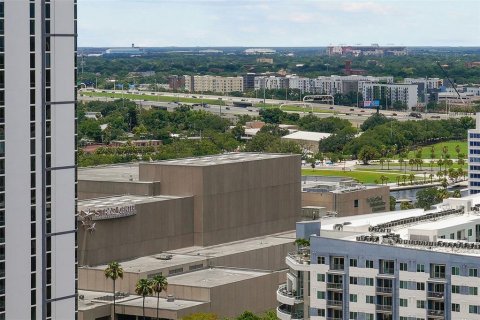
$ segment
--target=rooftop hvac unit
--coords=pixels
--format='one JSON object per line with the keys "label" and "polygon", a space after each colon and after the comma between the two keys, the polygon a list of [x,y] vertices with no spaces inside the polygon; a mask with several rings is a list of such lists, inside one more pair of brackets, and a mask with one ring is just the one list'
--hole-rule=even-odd
{"label": "rooftop hvac unit", "polygon": [[171,260],[173,256],[170,254],[163,253],[158,255],[155,258],[159,260]]}
{"label": "rooftop hvac unit", "polygon": [[175,301],[175,297],[173,295],[169,294],[168,296],[167,294],[167,302],[174,302]]}

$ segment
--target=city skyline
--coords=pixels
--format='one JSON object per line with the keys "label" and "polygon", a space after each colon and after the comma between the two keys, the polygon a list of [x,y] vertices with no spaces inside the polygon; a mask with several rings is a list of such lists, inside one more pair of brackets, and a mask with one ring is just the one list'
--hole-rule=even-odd
{"label": "city skyline", "polygon": [[480,24],[477,17],[480,13],[480,2],[470,0],[450,1],[304,1],[300,3],[289,0],[238,1],[216,0],[182,0],[178,1],[162,0],[79,0],[79,46],[129,46],[133,43],[140,47],[186,46],[322,46],[343,44],[354,45],[358,44],[367,45],[377,43],[384,45],[427,46],[478,46],[480,42]]}

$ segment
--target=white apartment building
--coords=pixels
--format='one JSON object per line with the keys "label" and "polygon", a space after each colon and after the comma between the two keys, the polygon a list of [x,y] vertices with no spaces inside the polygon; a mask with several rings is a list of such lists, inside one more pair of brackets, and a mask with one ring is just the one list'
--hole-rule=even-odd
{"label": "white apartment building", "polygon": [[235,77],[227,77],[206,75],[202,76],[193,76],[185,75],[185,90],[192,92],[216,92],[220,93],[239,92],[243,92],[243,77],[239,76]]}
{"label": "white apartment building", "polygon": [[288,76],[288,88],[291,89],[297,89],[301,91],[303,93],[311,93],[315,92],[315,83],[314,79],[304,77],[300,77],[296,75],[290,75],[292,76]]}
{"label": "white apartment building", "polygon": [[480,196],[470,196],[462,199],[447,199],[434,210],[426,211],[419,209],[336,218],[325,218],[320,220],[297,223],[297,238],[310,239],[310,246],[289,254],[285,259],[289,268],[285,284],[280,286],[277,292],[277,315],[281,320],[294,319],[315,319],[410,320],[459,319],[480,320]]}
{"label": "white apartment building", "polygon": [[254,79],[254,89],[257,90],[262,90],[265,88],[270,90],[273,89],[281,89],[290,88],[289,80],[290,79],[285,77],[267,76],[256,76]]}
{"label": "white apartment building", "polygon": [[0,132],[0,319],[76,319],[76,238],[75,200],[76,195],[75,134],[76,31],[76,0],[2,0],[0,6]]}
{"label": "white apartment building", "polygon": [[480,193],[480,114],[476,114],[476,128],[468,130],[468,156],[469,190],[469,194],[475,194]]}
{"label": "white apartment building", "polygon": [[418,105],[418,94],[417,96],[418,86],[415,84],[388,84],[368,83],[364,83],[362,92],[363,100],[366,101],[380,100],[384,97],[387,105],[386,108],[390,108],[395,102],[399,101],[406,105],[408,110],[410,110]]}

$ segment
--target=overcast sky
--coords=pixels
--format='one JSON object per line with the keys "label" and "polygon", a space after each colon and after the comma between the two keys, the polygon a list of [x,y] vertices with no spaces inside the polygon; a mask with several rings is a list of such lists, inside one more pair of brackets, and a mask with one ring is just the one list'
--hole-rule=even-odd
{"label": "overcast sky", "polygon": [[334,44],[366,45],[376,43],[383,45],[391,44],[413,46],[480,46],[480,0],[374,0],[368,1],[356,0],[191,0],[78,0],[78,46],[130,46],[132,42],[141,47],[165,46],[323,46]]}

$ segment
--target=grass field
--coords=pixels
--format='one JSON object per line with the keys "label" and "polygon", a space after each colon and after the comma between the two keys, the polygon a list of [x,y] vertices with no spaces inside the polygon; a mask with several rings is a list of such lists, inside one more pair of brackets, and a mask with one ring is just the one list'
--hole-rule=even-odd
{"label": "grass field", "polygon": [[376,172],[356,171],[329,170],[313,169],[302,169],[302,175],[311,175],[330,176],[349,177],[357,180],[363,183],[375,183],[375,180],[381,181],[380,178],[383,175],[389,178],[389,183],[396,182],[396,177],[400,175],[399,173],[380,173]]}
{"label": "grass field", "polygon": [[[450,141],[442,142],[433,145],[435,149],[435,159],[439,159],[442,154],[442,150],[444,146],[448,146],[448,153],[452,159],[457,159],[457,153],[454,148],[458,145],[460,146],[460,151],[463,155],[467,156],[468,150],[467,141],[460,141],[452,140]],[[422,159],[429,159],[431,156],[431,149],[432,145],[428,146],[422,147]],[[408,155],[409,159],[414,157],[414,151],[410,151]]]}
{"label": "grass field", "polygon": [[210,99],[188,98],[179,97],[163,96],[159,96],[136,94],[130,94],[124,93],[122,96],[122,93],[97,92],[82,92],[83,96],[98,97],[103,97],[119,99],[126,98],[124,99],[137,100],[155,101],[164,102],[173,102],[196,103],[205,103],[213,105],[225,105],[224,101],[215,99]]}

